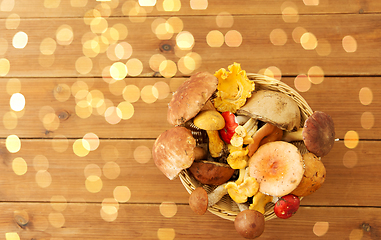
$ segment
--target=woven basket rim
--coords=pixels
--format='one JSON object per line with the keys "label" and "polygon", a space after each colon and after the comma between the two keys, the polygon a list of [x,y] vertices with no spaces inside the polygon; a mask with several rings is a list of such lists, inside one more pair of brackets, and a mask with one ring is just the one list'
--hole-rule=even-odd
{"label": "woven basket rim", "polygon": [[[259,74],[253,73],[246,73],[249,80],[255,81],[255,91],[265,89],[276,91],[284,93],[293,99],[298,105],[300,109],[301,115],[301,127],[303,126],[304,122],[307,118],[313,114],[313,111],[303,97],[294,89],[285,83],[281,81],[271,77]],[[226,194],[221,201],[216,204],[212,206],[208,207],[208,211],[222,218],[227,220],[234,221],[235,218],[239,211],[238,207],[234,201]],[[189,194],[191,194],[195,188],[202,186],[207,192],[211,192],[215,187],[207,185],[203,185],[196,180],[189,174],[187,170],[182,170],[179,175],[180,180],[183,185]],[[264,215],[266,221],[276,218],[273,208],[274,204],[269,202],[266,206]],[[295,145],[303,152],[307,151],[303,142],[296,142]],[[229,209],[229,203],[231,207]]]}

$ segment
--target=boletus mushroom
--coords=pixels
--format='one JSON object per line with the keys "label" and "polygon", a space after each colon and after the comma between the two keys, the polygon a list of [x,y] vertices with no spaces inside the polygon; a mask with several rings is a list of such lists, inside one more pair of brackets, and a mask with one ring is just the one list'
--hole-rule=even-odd
{"label": "boletus mushroom", "polygon": [[153,159],[155,164],[161,172],[171,180],[177,177],[182,170],[190,167],[195,159],[202,159],[206,156],[206,152],[202,148],[196,147],[196,141],[193,136],[190,130],[184,127],[178,126],[168,130],[159,135],[159,136],[154,143],[153,147],[152,152]]}
{"label": "boletus mushroom", "polygon": [[234,225],[237,232],[243,237],[249,239],[254,239],[260,236],[261,236],[264,231],[265,227],[265,222],[264,215],[256,210],[252,210],[248,209],[249,210],[240,211],[242,212],[238,213],[234,221]]}
{"label": "boletus mushroom", "polygon": [[304,124],[304,127],[296,131],[292,132],[285,132],[283,136],[283,141],[301,141],[303,140],[306,147],[310,152],[314,153],[317,157],[322,157],[328,154],[334,145],[335,137],[334,123],[330,115],[320,111],[316,111],[309,117],[308,117]]}
{"label": "boletus mushroom", "polygon": [[226,184],[222,184],[217,187],[211,192],[210,191],[209,195],[203,187],[197,187],[191,194],[189,198],[189,205],[193,212],[194,212],[199,215],[204,215],[209,206],[212,206],[221,200],[222,197],[227,194],[227,189],[226,191],[225,186]]}
{"label": "boletus mushroom", "polygon": [[190,173],[194,176],[194,178],[200,182],[200,183],[210,185],[220,185],[226,182],[231,178],[235,171],[235,170],[231,168],[228,164],[211,161],[203,160],[199,161],[194,161],[190,168],[188,169]]}
{"label": "boletus mushroom", "polygon": [[173,95],[171,101],[169,102],[167,114],[167,119],[169,123],[176,126],[181,125],[195,116],[196,116],[210,98],[217,88],[218,83],[218,79],[213,75],[207,72],[200,72],[193,75],[182,84],[179,87]]}
{"label": "boletus mushroom", "polygon": [[268,122],[276,126],[281,129],[290,131],[299,128],[301,123],[301,117],[300,110],[297,103],[287,95],[283,93],[278,92],[269,90],[258,90],[257,92],[253,93],[252,97],[247,100],[246,104],[237,111],[237,115],[245,115],[264,122]]}

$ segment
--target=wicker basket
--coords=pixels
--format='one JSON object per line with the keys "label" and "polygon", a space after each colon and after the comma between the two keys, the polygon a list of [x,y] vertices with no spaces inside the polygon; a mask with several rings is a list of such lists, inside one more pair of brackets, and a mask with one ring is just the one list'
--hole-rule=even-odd
{"label": "wicker basket", "polygon": [[[255,82],[255,90],[271,90],[280,92],[286,94],[292,98],[298,105],[300,109],[301,115],[301,127],[303,127],[304,122],[313,112],[307,103],[300,94],[286,84],[276,79],[261,75],[257,74],[247,73],[249,79]],[[208,208],[208,211],[222,218],[233,221],[238,213],[239,213],[239,209],[237,205],[229,196],[230,195],[225,195],[218,203]],[[214,190],[215,187],[207,185],[203,185],[196,180],[189,174],[187,170],[183,170],[179,175],[181,181],[184,186],[190,195],[196,187],[203,186],[208,193]],[[264,216],[266,221],[271,219],[276,218],[276,216],[273,210],[274,204],[272,203],[267,203]],[[294,145],[296,145],[302,154],[308,152],[303,142],[293,142]]]}

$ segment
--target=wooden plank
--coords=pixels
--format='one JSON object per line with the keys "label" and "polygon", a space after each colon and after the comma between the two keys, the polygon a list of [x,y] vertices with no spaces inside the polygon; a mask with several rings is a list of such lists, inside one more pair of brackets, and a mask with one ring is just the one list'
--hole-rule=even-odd
{"label": "wooden plank", "polygon": [[[69,202],[79,198],[86,202],[101,202],[106,198],[112,198],[115,190],[121,185],[124,189],[128,188],[130,193],[129,203],[160,203],[164,201],[172,201],[178,203],[187,204],[189,196],[179,179],[170,181],[157,169],[152,160],[150,152],[154,141],[140,140],[129,141],[123,140],[101,140],[97,149],[88,153],[75,143],[75,139],[65,140],[26,140],[22,139],[20,152],[10,154],[5,147],[2,148],[1,171],[0,182],[2,186],[0,190],[0,201],[51,201],[52,196],[63,196]],[[321,189],[312,195],[303,199],[302,205],[325,206],[380,206],[380,194],[378,182],[381,181],[379,157],[381,151],[378,147],[380,141],[360,141],[356,148],[350,149],[344,146],[343,141],[335,142],[334,147],[330,153],[322,159],[327,169],[327,179]],[[99,176],[89,178],[92,175]]]}
{"label": "wooden plank", "polygon": [[[187,1],[172,1],[175,2],[180,2],[180,6],[176,4],[174,9],[167,4],[165,5],[163,0],[158,0],[154,7],[143,7],[145,14],[150,15],[216,15],[221,12],[227,11],[232,14],[281,14],[282,6],[292,7],[302,14],[341,13],[377,13],[381,9],[381,5],[376,1],[366,0],[362,1],[350,0],[339,0],[332,3],[327,0],[313,1],[305,1],[306,3],[298,1],[287,4],[280,0],[272,0],[268,1],[262,0],[253,2],[247,1],[238,1],[232,2],[227,0],[219,1],[199,1],[198,5],[194,0],[192,5]],[[130,1],[127,3],[117,0],[106,2],[84,0],[78,1],[50,1],[36,0],[32,2],[24,0],[22,1],[15,1],[12,6],[12,1],[2,4],[2,12],[0,17],[6,18],[12,13],[16,13],[23,17],[82,17],[87,10],[96,9],[101,12],[106,16],[119,16],[123,15],[130,16],[131,2],[136,3],[139,1]],[[30,11],[31,8],[36,9],[40,11]]]}
{"label": "wooden plank", "polygon": [[[307,70],[313,66],[320,66],[327,75],[379,75],[379,57],[380,50],[378,41],[380,34],[377,24],[381,16],[377,14],[363,14],[361,15],[301,15],[298,23],[285,23],[279,15],[252,16],[239,15],[234,18],[234,25],[230,28],[217,28],[214,16],[182,16],[183,31],[189,32],[194,40],[193,52],[197,53],[199,57],[194,61],[201,66],[193,71],[207,70],[212,71],[228,65],[235,61],[242,63],[245,68],[252,72],[257,72],[261,69],[271,66],[277,66],[284,75],[296,75]],[[9,72],[7,72],[6,60],[2,60],[4,65],[1,74],[11,77],[53,77],[102,76],[102,72],[109,67],[116,61],[127,63],[127,59],[116,60],[108,55],[106,50],[113,49],[114,45],[103,44],[98,50],[98,43],[93,41],[93,50],[86,49],[90,43],[85,41],[97,37],[92,31],[98,31],[103,28],[98,25],[92,27],[85,24],[83,20],[78,18],[58,19],[51,19],[22,19],[17,29],[6,29],[4,21],[0,24],[0,29],[3,33],[3,57],[9,61]],[[173,34],[164,40],[158,38],[152,31],[152,24],[158,17],[149,17],[142,23],[126,22],[125,18],[106,18],[102,23],[110,27],[120,24],[125,25],[128,30],[128,36],[118,42],[127,42],[131,45],[132,51],[130,58],[137,58],[142,64],[142,75],[154,75],[157,70],[150,67],[149,61],[154,54],[161,54],[168,60],[178,63],[183,53],[174,50],[176,43],[177,34]],[[297,27],[301,27],[314,35],[321,45],[315,50],[306,50],[298,43],[293,40],[292,33]],[[23,31],[28,37],[27,45],[22,49],[12,47],[13,38],[18,31]],[[211,47],[207,44],[206,37],[212,30],[217,30],[222,44],[221,47]],[[224,41],[224,37],[230,29],[232,33],[242,37],[242,45],[234,36],[231,45],[228,39],[229,45],[239,47],[229,47]],[[40,52],[41,42],[49,37],[52,45],[47,44],[47,48],[43,50],[44,54]],[[185,70],[180,66],[175,75],[181,76],[189,74],[190,70]],[[342,41],[345,36],[349,36],[349,47],[346,52],[343,47]],[[312,36],[312,44],[304,48],[314,48],[317,43]],[[285,45],[273,45],[270,39],[270,35],[275,37],[273,43]],[[163,47],[171,51],[160,52]],[[276,33],[271,35],[273,29],[277,29]],[[54,41],[56,48],[48,48],[54,45]],[[85,53],[89,58],[83,58]],[[321,43],[328,39],[328,43]],[[21,33],[21,38],[26,36]]]}
{"label": "wooden plank", "polygon": [[[118,204],[115,219],[106,215],[101,216],[102,206],[98,204],[80,204],[62,203],[60,211],[55,210],[55,206],[48,203],[35,204],[31,203],[1,203],[0,208],[2,213],[0,217],[0,235],[9,237],[13,234],[18,235],[20,239],[41,239],[45,238],[56,239],[193,239],[242,239],[235,230],[232,222],[208,213],[202,216],[196,216],[187,205],[177,205],[173,204],[161,205]],[[380,220],[379,215],[381,210],[370,208],[350,208],[328,207],[317,208],[301,207],[291,219],[286,220],[276,219],[268,221],[261,239],[322,239],[354,239],[377,239],[379,235]],[[29,222],[21,229],[15,222],[15,211],[17,217],[20,212],[29,215]],[[114,205],[110,204],[105,210],[110,212]]]}
{"label": "wooden plank", "polygon": [[[164,131],[172,127],[166,120],[167,106],[173,93],[185,78],[174,78],[170,79],[158,78],[127,78],[115,84],[108,84],[100,78],[23,78],[16,79],[3,78],[0,82],[0,118],[4,127],[0,132],[0,137],[5,138],[13,133],[22,138],[52,138],[58,135],[63,135],[69,138],[81,138],[87,133],[92,132],[101,138],[155,138]],[[346,78],[348,77],[339,78],[325,77],[321,84],[312,84],[309,90],[301,93],[313,110],[324,111],[331,115],[335,123],[336,137],[342,139],[348,131],[356,131],[361,139],[379,139],[381,113],[377,110],[381,108],[381,90],[379,78],[364,77]],[[102,94],[109,106],[117,107],[121,102],[125,102],[122,92],[127,85],[134,86],[135,91],[131,91],[130,97],[136,92],[139,100],[135,101],[128,97],[135,111],[130,118],[117,121],[105,117],[103,105],[97,106],[100,101],[96,100],[96,93]],[[24,110],[18,113],[11,110],[9,106],[11,95],[17,92],[23,93],[26,103]],[[157,99],[144,95],[145,87],[156,85],[160,91]],[[295,78],[283,77],[281,80],[295,89]],[[80,107],[85,95],[87,102],[93,102],[92,107],[86,108]],[[89,115],[86,109],[93,112]],[[94,101],[89,97],[94,95]]]}

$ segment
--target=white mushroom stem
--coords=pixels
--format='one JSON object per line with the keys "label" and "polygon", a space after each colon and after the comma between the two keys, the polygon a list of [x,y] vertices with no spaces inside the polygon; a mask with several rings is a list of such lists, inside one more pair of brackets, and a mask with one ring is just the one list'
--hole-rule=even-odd
{"label": "white mushroom stem", "polygon": [[240,211],[241,212],[245,210],[248,210],[249,209],[249,205],[246,203],[236,203]]}
{"label": "white mushroom stem", "polygon": [[211,206],[212,206],[221,200],[222,197],[227,194],[227,189],[225,189],[226,182],[225,184],[220,185],[210,193],[208,195],[208,207]]}
{"label": "white mushroom stem", "polygon": [[298,141],[302,141],[303,139],[303,134],[302,136],[303,128],[300,128],[296,131],[290,132],[288,131],[284,131],[284,133],[282,139],[282,140],[287,142]]}

